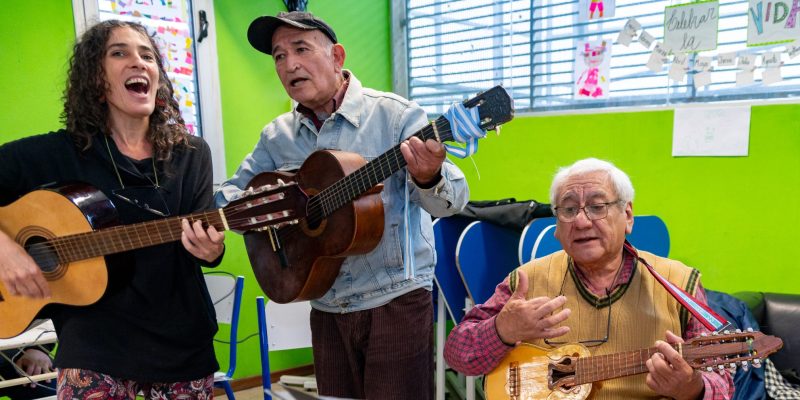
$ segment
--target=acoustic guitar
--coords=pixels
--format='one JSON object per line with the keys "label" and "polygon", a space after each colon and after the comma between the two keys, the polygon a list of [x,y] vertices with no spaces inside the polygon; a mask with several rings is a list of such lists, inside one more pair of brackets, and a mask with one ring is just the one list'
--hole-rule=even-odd
{"label": "acoustic guitar", "polygon": [[[647,373],[646,361],[657,352],[656,347],[621,353],[592,356],[587,348],[579,344],[569,344],[553,349],[545,349],[528,344],[521,344],[509,353],[491,373],[486,376],[485,391],[488,400],[510,399],[515,400],[560,399],[578,400],[588,398],[594,382],[638,374]],[[779,337],[765,335],[760,332],[742,332],[696,337],[682,344],[673,346],[692,368],[706,370],[745,367],[752,361],[753,366],[759,367],[761,360],[780,349],[784,343]]]}
{"label": "acoustic guitar", "polygon": [[[284,172],[265,172],[255,176],[247,185],[254,187],[279,181],[297,182],[308,197],[305,212],[296,226],[274,226],[258,231],[251,231],[244,235],[247,252],[256,278],[265,294],[273,301],[280,303],[314,299],[323,296],[332,285],[345,258],[350,255],[367,253],[376,247],[380,240],[384,229],[383,204],[380,195],[383,181],[406,165],[398,144],[369,163],[356,153],[328,150],[315,151],[306,159],[296,174]],[[490,131],[513,118],[513,100],[502,87],[497,86],[463,102],[466,108],[477,107],[482,128]],[[441,116],[432,123],[413,135],[423,140],[432,139],[442,142],[454,140],[448,120]]]}
{"label": "acoustic guitar", "polygon": [[117,214],[114,205],[102,192],[87,184],[70,184],[58,188],[32,191],[6,207],[0,207],[0,229],[24,248],[40,268],[52,292],[51,299],[37,299],[12,295],[0,281],[0,338],[9,338],[21,334],[46,304],[55,303],[79,306],[93,304],[105,293],[108,277],[104,256],[112,254],[180,240],[182,231],[181,220],[185,218],[192,222],[199,220],[206,226],[212,225],[219,231],[234,229],[244,231],[269,225],[293,223],[304,208],[304,194],[295,183],[277,182],[273,185],[255,187],[245,196],[221,209],[128,225],[117,225]]}

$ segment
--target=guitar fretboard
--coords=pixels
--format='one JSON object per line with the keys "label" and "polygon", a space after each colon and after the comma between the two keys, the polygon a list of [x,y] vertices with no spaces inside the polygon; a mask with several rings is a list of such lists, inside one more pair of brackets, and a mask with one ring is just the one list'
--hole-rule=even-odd
{"label": "guitar fretboard", "polygon": [[[55,262],[62,264],[151,246],[180,240],[182,230],[181,219],[189,219],[190,224],[198,219],[209,225],[213,225],[219,232],[225,229],[218,209],[180,217],[176,217],[122,226],[117,226],[105,229],[60,237],[31,246],[29,252],[37,263],[46,269],[48,265]],[[51,259],[53,249],[57,256],[57,260]]]}
{"label": "guitar fretboard", "polygon": [[654,354],[658,352],[657,348],[653,347],[634,351],[603,355],[584,357],[577,359],[575,371],[575,380],[577,385],[598,381],[639,374],[648,372],[646,365],[646,361]]}
{"label": "guitar fretboard", "polygon": [[[397,145],[360,168],[331,185],[309,200],[308,211],[309,221],[318,222],[343,206],[350,203],[364,193],[407,165],[405,160],[400,150],[400,145]],[[437,139],[441,141],[453,140],[449,122],[445,117],[441,116],[434,121],[436,132],[432,125],[427,125],[413,135],[424,141],[430,139]]]}

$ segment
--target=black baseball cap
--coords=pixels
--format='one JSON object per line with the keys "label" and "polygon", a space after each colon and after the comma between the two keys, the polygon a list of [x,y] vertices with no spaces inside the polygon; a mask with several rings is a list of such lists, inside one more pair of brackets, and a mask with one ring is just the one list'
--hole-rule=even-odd
{"label": "black baseball cap", "polygon": [[276,16],[262,16],[255,19],[250,25],[248,31],[248,40],[255,49],[272,56],[272,38],[274,33],[277,28],[283,25],[288,25],[297,28],[307,30],[319,30],[332,40],[333,43],[338,43],[336,36],[332,28],[326,23],[309,12],[294,11],[290,12],[281,12]]}

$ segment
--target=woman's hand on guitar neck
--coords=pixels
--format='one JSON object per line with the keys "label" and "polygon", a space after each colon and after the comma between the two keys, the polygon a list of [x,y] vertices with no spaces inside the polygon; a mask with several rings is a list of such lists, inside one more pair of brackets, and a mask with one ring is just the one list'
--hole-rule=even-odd
{"label": "woman's hand on guitar neck", "polygon": [[219,232],[211,225],[205,230],[202,223],[199,219],[190,224],[186,218],[181,221],[183,231],[181,237],[181,241],[186,250],[195,257],[210,263],[216,260],[222,254],[224,247],[224,232]]}
{"label": "woman's hand on guitar neck", "polygon": [[418,185],[424,187],[429,187],[436,183],[440,178],[440,170],[446,154],[444,146],[431,138],[424,142],[416,137],[412,137],[400,144],[400,150],[407,164],[408,171]]}
{"label": "woman's hand on guitar neck", "polygon": [[51,296],[50,288],[40,269],[34,261],[21,246],[9,238],[4,232],[0,231],[0,279],[8,294],[16,296],[22,296],[34,298],[47,298]]}
{"label": "woman's hand on guitar neck", "polygon": [[556,326],[570,317],[571,309],[565,308],[555,314],[551,314],[566,303],[566,297],[560,296],[554,298],[538,297],[531,299],[526,299],[528,288],[528,276],[523,273],[518,273],[517,285],[514,291],[502,309],[495,318],[495,327],[500,338],[506,345],[514,345],[522,341],[531,341],[537,339],[549,339],[562,336],[569,332],[570,328],[566,326]]}

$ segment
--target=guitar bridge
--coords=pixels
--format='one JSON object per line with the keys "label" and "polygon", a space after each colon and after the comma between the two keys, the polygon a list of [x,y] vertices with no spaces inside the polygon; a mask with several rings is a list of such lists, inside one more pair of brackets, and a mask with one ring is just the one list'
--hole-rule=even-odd
{"label": "guitar bridge", "polygon": [[508,369],[508,389],[509,395],[511,400],[518,400],[520,395],[520,373],[519,362],[510,362]]}

